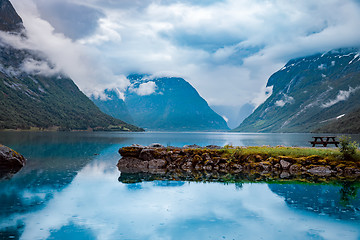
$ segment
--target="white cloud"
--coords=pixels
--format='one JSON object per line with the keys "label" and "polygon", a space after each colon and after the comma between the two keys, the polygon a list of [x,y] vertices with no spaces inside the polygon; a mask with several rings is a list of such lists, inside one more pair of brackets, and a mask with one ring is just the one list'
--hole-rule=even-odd
{"label": "white cloud", "polygon": [[145,96],[153,94],[156,91],[157,87],[156,83],[152,81],[148,81],[150,82],[141,83],[138,88],[133,88],[130,90],[134,92],[138,95],[141,96]]}
{"label": "white cloud", "polygon": [[39,75],[52,76],[59,73],[59,70],[54,67],[50,67],[48,62],[35,60],[30,58],[26,58],[28,59],[25,59],[22,65],[22,70],[25,72],[32,74]]}
{"label": "white cloud", "polygon": [[[80,89],[88,95],[99,95],[105,88],[112,88],[125,89],[129,83],[125,76],[121,74],[117,74],[107,67],[101,56],[99,50],[81,44],[70,39],[59,33],[55,33],[54,28],[46,21],[40,18],[35,4],[30,0],[14,1],[16,9],[23,19],[28,38],[24,39],[14,36],[10,36],[12,40],[11,45],[17,48],[24,48],[38,51],[44,54],[51,63],[55,64],[57,70],[61,71],[73,79]],[[28,61],[24,63],[24,67],[30,69],[36,67],[44,71],[44,64],[34,64],[34,61]],[[4,37],[10,37],[5,35]]]}
{"label": "white cloud", "polygon": [[340,90],[338,94],[335,99],[329,101],[321,105],[321,107],[326,108],[330,107],[338,103],[338,102],[347,100],[350,96],[352,94],[359,90],[360,90],[360,86],[358,86],[354,88],[351,87],[350,86],[348,91],[344,90]]}
{"label": "white cloud", "polygon": [[291,104],[294,103],[295,99],[294,101],[294,98],[285,94],[283,94],[282,97],[282,99],[276,101],[275,104],[275,105],[279,107],[283,107],[287,104]]}
{"label": "white cloud", "polygon": [[273,90],[273,86],[267,86],[269,87],[264,87],[257,97],[253,99],[252,104],[254,104],[256,108],[257,107],[264,102],[272,95]]}
{"label": "white cloud", "polygon": [[[116,87],[118,83],[113,77],[139,72],[153,74],[161,72],[170,72],[189,81],[211,105],[241,105],[251,101],[257,104],[262,101],[258,96],[262,94],[267,80],[271,74],[281,68],[289,59],[329,50],[334,48],[360,45],[360,32],[356,30],[360,21],[360,10],[358,2],[354,0],[320,0],[315,2],[311,0],[297,1],[278,0],[272,1],[234,0],[213,1],[207,4],[201,4],[197,1],[122,1],[118,2],[101,0],[67,0],[67,2],[91,8],[104,14],[98,20],[98,27],[92,35],[74,42],[59,35],[54,35],[52,30],[43,31],[49,27],[33,16],[25,16],[24,20],[39,45],[44,45],[42,49],[74,79],[81,89],[88,91],[97,91],[105,86]],[[27,14],[22,0],[14,0],[22,15]],[[73,54],[70,59],[62,55],[69,52]],[[59,44],[55,46],[47,44],[44,40]],[[32,0],[38,4],[44,0]]]}

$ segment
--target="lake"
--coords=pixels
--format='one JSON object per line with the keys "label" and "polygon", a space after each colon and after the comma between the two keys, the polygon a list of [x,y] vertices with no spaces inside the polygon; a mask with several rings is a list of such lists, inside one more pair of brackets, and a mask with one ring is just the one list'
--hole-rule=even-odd
{"label": "lake", "polygon": [[[167,133],[149,132],[145,133],[85,132],[0,132],[0,143],[9,146],[24,155],[28,160],[27,165],[10,179],[0,181],[0,239],[169,239],[337,239],[360,239],[360,198],[359,183],[340,183],[336,185],[286,183],[210,183],[175,181],[151,181],[126,184],[119,181],[120,173],[115,165],[120,157],[117,151],[121,147],[133,144],[148,145],[152,143],[160,143],[166,146],[182,146],[188,144],[197,144],[203,146],[212,144],[223,146],[227,144],[236,146],[265,145],[308,146],[313,134],[258,134],[226,133]],[[352,135],[353,139],[359,141],[360,135]]]}

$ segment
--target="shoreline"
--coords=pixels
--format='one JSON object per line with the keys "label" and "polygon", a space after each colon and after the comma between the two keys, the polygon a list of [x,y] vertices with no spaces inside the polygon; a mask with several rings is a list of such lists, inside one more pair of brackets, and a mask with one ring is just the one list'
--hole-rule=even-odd
{"label": "shoreline", "polygon": [[132,145],[132,146],[120,148],[119,152],[122,157],[118,162],[117,167],[122,174],[139,174],[163,176],[167,179],[188,178],[199,179],[218,179],[229,174],[234,176],[238,176],[242,175],[245,179],[259,179],[271,181],[281,180],[314,181],[324,182],[341,180],[360,181],[360,163],[359,159],[341,159],[342,155],[337,149],[299,148],[301,147],[227,147],[223,148],[216,146],[208,146],[211,148],[197,148],[198,146],[191,146],[183,148],[158,146],[154,147],[146,147],[138,145]]}

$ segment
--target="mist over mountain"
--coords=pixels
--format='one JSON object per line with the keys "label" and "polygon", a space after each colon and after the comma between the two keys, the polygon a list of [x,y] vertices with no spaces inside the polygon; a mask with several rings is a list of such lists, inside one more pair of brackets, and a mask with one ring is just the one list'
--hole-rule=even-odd
{"label": "mist over mountain", "polygon": [[0,113],[0,129],[28,129],[32,128],[45,129],[81,130],[91,129],[100,130],[113,130],[136,131],[141,129],[109,116],[101,112],[78,88],[70,78],[58,72],[55,68],[40,52],[36,52],[25,48],[19,48],[10,41],[13,40],[19,41],[26,38],[26,31],[23,25],[22,20],[8,0],[0,0],[0,32],[1,36],[0,41]]}
{"label": "mist over mountain", "polygon": [[255,108],[255,106],[249,103],[247,103],[241,106],[222,106],[217,105],[211,106],[212,109],[221,116],[226,119],[228,127],[232,129],[238,127],[240,123],[252,113]]}
{"label": "mist over mountain", "polygon": [[280,70],[272,75],[268,81],[267,86],[273,89],[270,97],[262,104],[233,131],[256,132],[311,132],[309,131],[330,132],[359,133],[360,93],[360,60],[359,49],[355,48],[347,48],[333,50],[326,53],[309,56],[291,60]]}
{"label": "mist over mountain", "polygon": [[125,101],[124,102],[114,90],[106,90],[107,99],[93,98],[93,100],[101,110],[110,115],[121,119],[132,118],[135,124],[149,130],[182,131],[213,131],[228,130],[225,120],[211,109],[206,102],[188,82],[181,78],[171,77],[150,78],[144,75],[131,75],[127,78],[130,80],[130,86],[124,94]]}

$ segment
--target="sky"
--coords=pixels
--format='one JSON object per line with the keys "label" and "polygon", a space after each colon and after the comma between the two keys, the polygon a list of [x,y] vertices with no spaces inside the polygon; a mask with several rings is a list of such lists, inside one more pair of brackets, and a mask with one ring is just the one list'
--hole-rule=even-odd
{"label": "sky", "polygon": [[205,0],[201,1],[189,0],[179,1],[171,0],[10,0],[21,17],[28,32],[29,44],[35,49],[42,51],[57,67],[70,76],[83,92],[88,95],[100,95],[105,88],[117,88],[121,91],[129,85],[126,76],[132,73],[144,73],[156,76],[171,76],[182,77],[193,85],[210,106],[239,108],[245,104],[260,105],[266,98],[266,84],[269,77],[283,66],[291,59],[342,47],[360,46],[360,32],[357,27],[360,20],[360,0],[354,0],[226,0]]}

